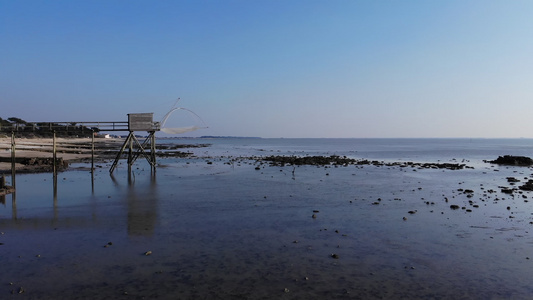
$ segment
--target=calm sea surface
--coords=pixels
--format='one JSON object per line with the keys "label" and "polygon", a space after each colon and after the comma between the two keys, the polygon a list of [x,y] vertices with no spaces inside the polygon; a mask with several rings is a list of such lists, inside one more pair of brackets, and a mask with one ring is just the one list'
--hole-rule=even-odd
{"label": "calm sea surface", "polygon": [[[279,139],[202,139],[200,143],[209,143],[214,146],[208,151],[219,153],[229,153],[233,155],[324,155],[344,155],[355,158],[378,159],[392,161],[425,161],[432,162],[456,159],[467,159],[476,160],[491,159],[503,154],[532,156],[533,139],[283,139]],[[182,139],[171,141],[177,143],[189,144],[192,140]]]}
{"label": "calm sea surface", "polygon": [[[70,171],[59,173],[54,191],[52,174],[29,174],[16,176],[17,194],[6,196],[0,208],[0,298],[57,299],[440,299],[529,299],[533,293],[533,194],[518,188],[533,177],[533,168],[499,166],[483,162],[507,154],[533,157],[533,140],[527,139],[182,139],[162,140],[157,143],[206,144],[210,147],[182,149],[192,153],[192,158],[160,158],[156,174],[151,173],[148,163],[140,158],[129,176],[124,160],[111,178],[108,173],[110,162],[100,163],[93,180],[85,164],[75,164]],[[469,168],[457,170],[375,165],[274,167],[247,158],[271,155],[336,155],[387,162],[449,162],[466,164]],[[514,190],[511,194],[502,192],[502,188]],[[451,210],[449,205],[458,205],[459,209]]]}

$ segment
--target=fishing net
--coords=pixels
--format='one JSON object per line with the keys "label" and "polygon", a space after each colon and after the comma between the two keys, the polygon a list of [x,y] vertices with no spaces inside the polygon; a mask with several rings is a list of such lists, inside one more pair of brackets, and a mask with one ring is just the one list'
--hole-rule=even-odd
{"label": "fishing net", "polygon": [[[179,107],[174,107],[164,116],[160,123],[161,125],[161,131],[162,131],[168,134],[182,134],[188,132],[195,131],[195,130],[208,128],[205,123],[197,114],[190,110],[185,108]],[[165,127],[166,124],[170,116],[177,111],[182,111],[186,112],[190,116],[192,116],[194,120],[189,120],[197,125],[178,127]]]}
{"label": "fishing net", "polygon": [[184,133],[206,128],[207,127],[192,126],[188,126],[190,127],[169,128],[162,127],[161,130],[162,131],[169,134],[182,134]]}

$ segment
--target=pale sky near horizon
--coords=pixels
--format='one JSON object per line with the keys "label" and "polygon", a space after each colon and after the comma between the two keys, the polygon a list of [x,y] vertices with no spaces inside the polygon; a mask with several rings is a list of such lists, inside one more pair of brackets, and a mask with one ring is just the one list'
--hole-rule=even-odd
{"label": "pale sky near horizon", "polygon": [[[183,134],[187,136],[216,135],[278,137],[533,137],[533,56],[533,1],[458,0],[412,1],[283,0],[141,1],[110,0],[73,1],[0,0],[0,118],[17,117],[30,121],[127,121],[127,113],[152,112],[160,119],[180,97],[178,106],[188,108],[200,116],[210,128]],[[181,109],[170,117],[167,127],[202,125],[190,114]]]}

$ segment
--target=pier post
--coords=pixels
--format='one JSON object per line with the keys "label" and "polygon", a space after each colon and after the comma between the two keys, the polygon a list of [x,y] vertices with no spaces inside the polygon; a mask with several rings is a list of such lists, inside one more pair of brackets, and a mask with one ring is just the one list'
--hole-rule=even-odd
{"label": "pier post", "polygon": [[57,160],[56,137],[56,133],[54,129],[53,136],[53,188],[54,202],[54,206],[56,206],[57,200]]}
{"label": "pier post", "polygon": [[94,174],[94,154],[95,146],[95,142],[94,129],[92,132],[92,140],[91,157],[91,173]]}
{"label": "pier post", "polygon": [[15,181],[16,165],[15,167],[16,161],[16,157],[15,150],[16,152],[15,138],[15,134],[16,133],[12,132],[11,147],[11,166],[12,176],[11,183],[13,187],[16,187]]}
{"label": "pier post", "polygon": [[57,174],[57,162],[56,145],[56,133],[54,129],[53,134],[53,173],[55,177]]}

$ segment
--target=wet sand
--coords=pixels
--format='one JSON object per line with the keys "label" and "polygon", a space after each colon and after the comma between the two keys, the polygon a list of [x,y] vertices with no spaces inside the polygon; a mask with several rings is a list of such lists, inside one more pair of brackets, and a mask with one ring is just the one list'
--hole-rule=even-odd
{"label": "wet sand", "polygon": [[[485,164],[459,170],[423,168],[418,165],[272,166],[251,160],[212,156],[208,157],[159,159],[160,165],[154,177],[144,161],[135,166],[133,175],[128,177],[122,164],[113,179],[109,177],[106,164],[96,172],[93,186],[87,172],[76,170],[61,173],[57,195],[52,192],[50,174],[22,174],[16,181],[21,188],[14,202],[9,195],[0,211],[2,266],[0,295],[33,299],[109,299],[378,299],[528,299],[533,292],[531,217],[531,193],[517,189],[533,175],[530,167],[509,167]],[[511,194],[502,192],[502,188],[512,189]],[[520,182],[510,182],[507,177],[513,177]]]}

